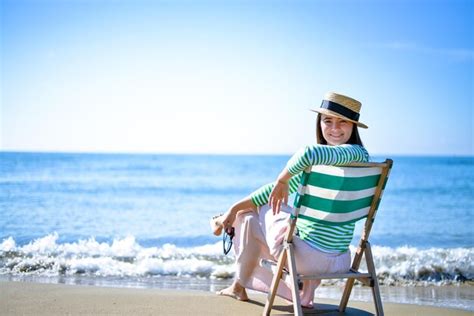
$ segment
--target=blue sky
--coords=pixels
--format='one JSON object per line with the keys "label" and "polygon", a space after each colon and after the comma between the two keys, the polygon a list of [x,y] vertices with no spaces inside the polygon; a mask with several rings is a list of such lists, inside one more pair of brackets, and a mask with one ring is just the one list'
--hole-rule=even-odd
{"label": "blue sky", "polygon": [[1,0],[1,150],[96,152],[246,153],[289,154],[303,146],[314,142],[315,115],[307,109],[318,107],[325,92],[334,91],[352,96],[363,103],[361,119],[370,128],[360,132],[365,144],[371,154],[456,155],[473,155],[473,77],[474,67],[473,18],[474,6],[472,1],[183,1]]}

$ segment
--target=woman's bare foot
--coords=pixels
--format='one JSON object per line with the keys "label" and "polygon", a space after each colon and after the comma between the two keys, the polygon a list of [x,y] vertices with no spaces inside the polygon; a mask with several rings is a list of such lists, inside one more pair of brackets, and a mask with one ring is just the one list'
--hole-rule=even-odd
{"label": "woman's bare foot", "polygon": [[246,292],[245,287],[242,286],[238,283],[234,282],[231,286],[215,293],[218,295],[228,296],[241,301],[248,301],[249,299]]}
{"label": "woman's bare foot", "polygon": [[214,235],[218,236],[221,235],[223,229],[223,225],[221,220],[219,219],[224,215],[222,214],[214,216],[213,216],[210,221],[210,225]]}

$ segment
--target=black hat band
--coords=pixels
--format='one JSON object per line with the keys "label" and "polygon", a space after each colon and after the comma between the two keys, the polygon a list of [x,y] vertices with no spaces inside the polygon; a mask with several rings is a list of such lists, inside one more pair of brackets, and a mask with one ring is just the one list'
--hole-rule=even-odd
{"label": "black hat band", "polygon": [[331,101],[326,100],[322,100],[321,108],[324,108],[332,111],[342,115],[354,121],[358,121],[360,114],[354,111],[350,110],[350,109],[339,104]]}

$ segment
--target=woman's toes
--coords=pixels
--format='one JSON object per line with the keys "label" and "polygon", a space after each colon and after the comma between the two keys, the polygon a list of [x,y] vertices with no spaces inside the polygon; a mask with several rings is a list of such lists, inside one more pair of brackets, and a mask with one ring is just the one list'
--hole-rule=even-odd
{"label": "woman's toes", "polygon": [[249,300],[246,292],[244,287],[242,290],[237,290],[233,287],[231,286],[229,287],[215,293],[218,295],[227,296],[235,299],[241,301],[247,301]]}

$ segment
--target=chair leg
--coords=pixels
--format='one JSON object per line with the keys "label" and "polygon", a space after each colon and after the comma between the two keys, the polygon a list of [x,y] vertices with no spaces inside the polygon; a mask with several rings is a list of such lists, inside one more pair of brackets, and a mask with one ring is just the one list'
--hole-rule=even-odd
{"label": "chair leg", "polygon": [[382,316],[384,315],[382,302],[380,292],[379,286],[372,254],[370,244],[367,242],[366,244],[365,255],[368,271],[371,275],[372,281],[372,292],[377,315]]}
{"label": "chair leg", "polygon": [[286,262],[287,257],[287,253],[284,249],[282,252],[278,261],[277,268],[272,280],[272,281],[267,297],[266,303],[264,308],[263,315],[267,316],[270,315],[270,314],[274,301],[277,291],[280,280],[282,276],[284,266]]}
{"label": "chair leg", "polygon": [[341,312],[345,312],[348,302],[349,298],[351,294],[352,288],[355,280],[352,278],[351,278],[347,280],[346,283],[342,297],[340,302],[338,311]]}
{"label": "chair leg", "polygon": [[298,280],[296,265],[293,247],[292,242],[287,245],[288,258],[289,266],[289,274],[291,277],[291,286],[292,296],[294,311],[294,316],[303,316],[300,297],[299,293]]}
{"label": "chair leg", "polygon": [[[356,279],[351,278],[346,281],[346,284],[344,290],[339,306],[339,312],[344,312],[347,306],[351,293],[355,280]],[[362,257],[364,253],[365,246],[364,243],[361,243],[358,248],[356,252],[354,257],[353,262],[351,269],[355,271],[358,271]]]}

